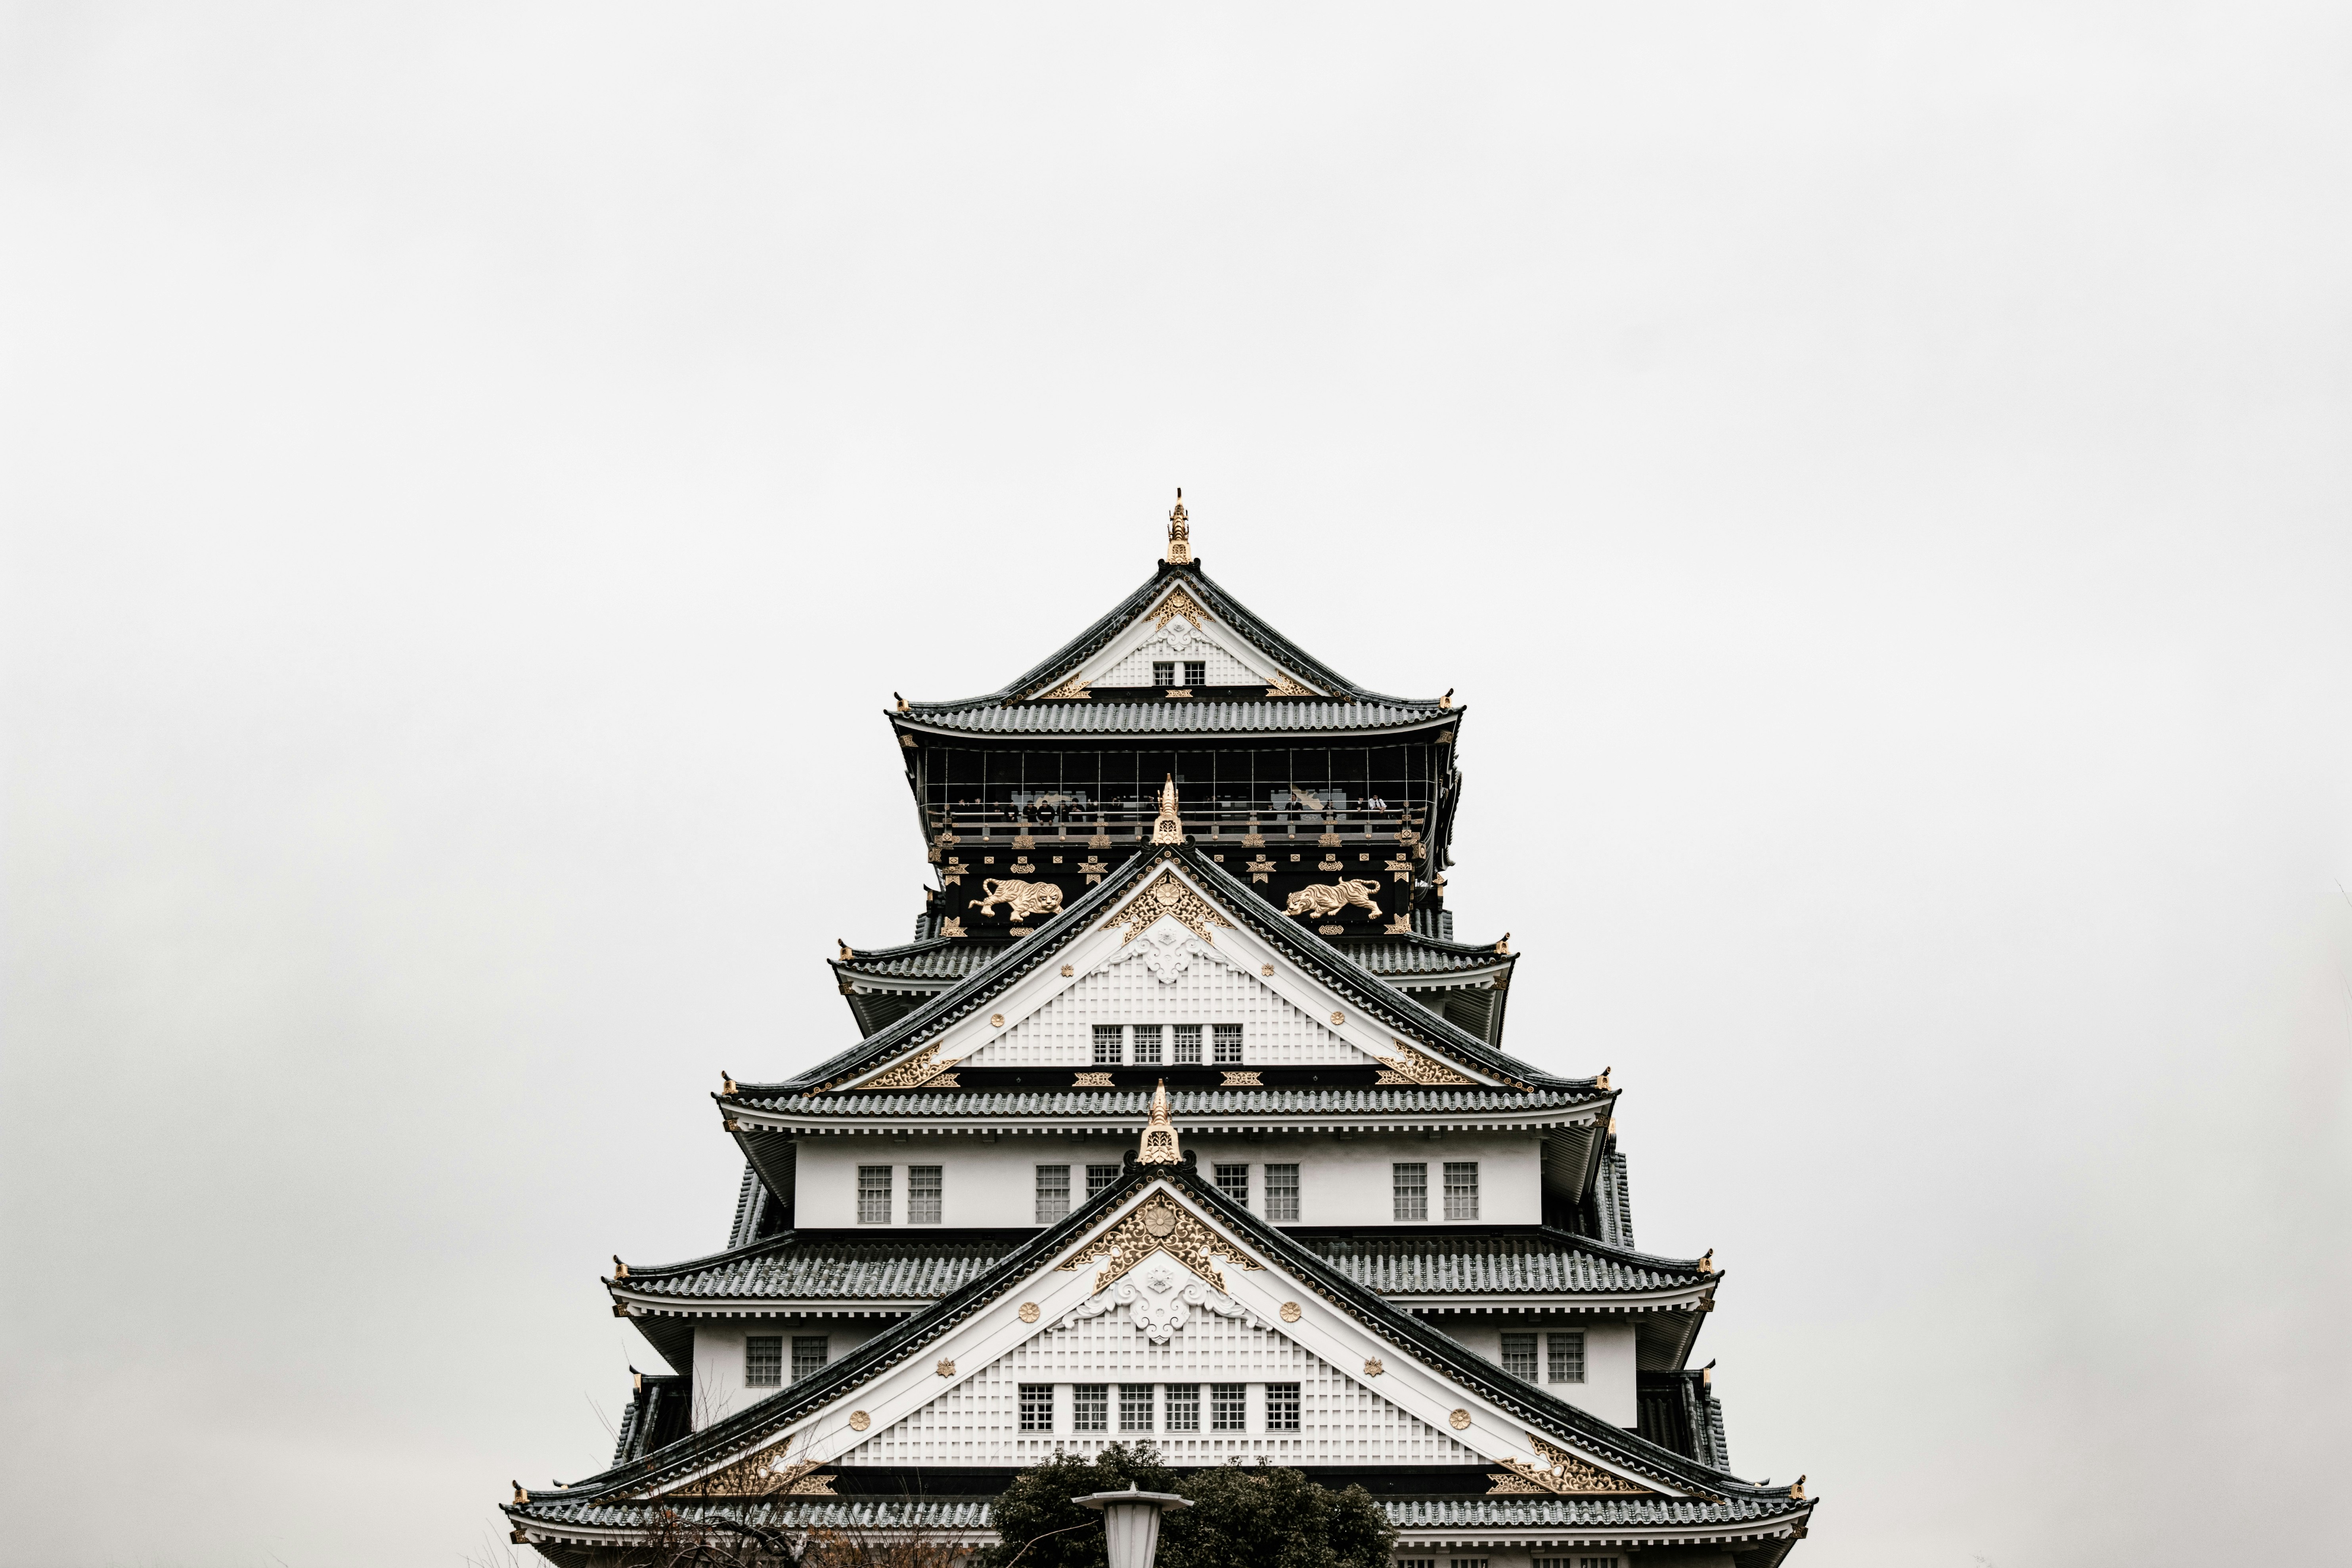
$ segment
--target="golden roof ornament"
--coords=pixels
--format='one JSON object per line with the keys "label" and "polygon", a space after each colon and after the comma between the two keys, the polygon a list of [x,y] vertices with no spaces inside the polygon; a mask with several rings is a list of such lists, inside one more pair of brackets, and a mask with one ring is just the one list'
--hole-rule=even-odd
{"label": "golden roof ornament", "polygon": [[1181,500],[1181,486],[1177,490],[1176,503],[1169,516],[1168,542],[1164,558],[1169,564],[1186,564],[1192,563],[1192,557],[1189,543],[1188,513]]}
{"label": "golden roof ornament", "polygon": [[1171,1118],[1169,1099],[1162,1079],[1155,1089],[1150,1104],[1150,1121],[1141,1136],[1138,1156],[1139,1164],[1175,1164],[1181,1163],[1178,1139]]}
{"label": "golden roof ornament", "polygon": [[1155,845],[1177,845],[1184,842],[1178,791],[1170,773],[1160,794],[1158,816],[1154,823],[1150,842]]}

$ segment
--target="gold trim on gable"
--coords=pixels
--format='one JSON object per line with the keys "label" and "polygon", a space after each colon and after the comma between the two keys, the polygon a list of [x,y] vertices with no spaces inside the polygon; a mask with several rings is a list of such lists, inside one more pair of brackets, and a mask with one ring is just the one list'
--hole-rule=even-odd
{"label": "gold trim on gable", "polygon": [[1570,1496],[1661,1495],[1655,1489],[1609,1472],[1529,1433],[1527,1441],[1546,1463],[1541,1467],[1507,1458],[1499,1461],[1511,1474],[1490,1476],[1489,1495],[1538,1493]]}
{"label": "gold trim on gable", "polygon": [[1094,1289],[1097,1292],[1124,1275],[1155,1250],[1161,1250],[1222,1292],[1226,1289],[1223,1271],[1211,1260],[1213,1253],[1238,1269],[1258,1271],[1264,1267],[1163,1194],[1155,1194],[1118,1223],[1092,1239],[1078,1244],[1073,1255],[1059,1267],[1059,1271],[1079,1271],[1097,1267],[1097,1259],[1108,1253],[1110,1261],[1098,1271]]}
{"label": "gold trim on gable", "polygon": [[[932,1045],[873,1078],[847,1086],[857,1090],[917,1088],[933,1082],[960,1063],[962,1058],[939,1059],[941,1046]],[[950,1079],[943,1087],[952,1086],[955,1080]]]}
{"label": "gold trim on gable", "polygon": [[1163,916],[1172,917],[1203,941],[1213,942],[1213,925],[1231,930],[1234,923],[1171,871],[1166,869],[1105,922],[1106,927],[1122,927],[1122,946]]}
{"label": "gold trim on gable", "polygon": [[1477,1080],[1449,1067],[1392,1037],[1391,1044],[1400,1054],[1393,1057],[1374,1053],[1384,1068],[1376,1079],[1378,1085],[1475,1086]]}

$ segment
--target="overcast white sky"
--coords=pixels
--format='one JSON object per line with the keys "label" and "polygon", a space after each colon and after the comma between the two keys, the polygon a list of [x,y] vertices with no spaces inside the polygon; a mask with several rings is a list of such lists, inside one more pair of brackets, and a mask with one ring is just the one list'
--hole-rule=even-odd
{"label": "overcast white sky", "polygon": [[1208,570],[1334,666],[1378,689],[1462,692],[1469,790],[1453,883],[1461,932],[1523,950],[1509,1046],[1553,1071],[1617,1070],[1642,1241],[1728,1268],[1708,1330],[1738,1467],[1826,1499],[1798,1562],[1820,1568],[2317,1561],[2340,1555],[2352,1188],[2352,20],[2342,6],[1132,7],[7,6],[0,31],[0,398],[5,425],[6,797],[0,1562],[64,1567],[458,1563],[506,1489],[599,1469],[637,1342],[594,1283],[610,1253],[662,1261],[720,1246],[740,1168],[707,1098],[720,1072],[780,1077],[851,1039],[825,954],[906,939],[924,872],[881,709],[999,685],[1142,580],[1179,483]]}

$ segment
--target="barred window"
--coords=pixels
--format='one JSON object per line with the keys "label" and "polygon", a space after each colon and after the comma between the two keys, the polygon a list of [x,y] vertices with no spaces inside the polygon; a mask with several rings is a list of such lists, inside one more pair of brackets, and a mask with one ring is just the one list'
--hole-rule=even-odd
{"label": "barred window", "polygon": [[1506,1372],[1530,1381],[1536,1380],[1538,1368],[1538,1337],[1535,1333],[1506,1332],[1500,1336],[1501,1363]]}
{"label": "barred window", "polygon": [[1097,1065],[1118,1065],[1123,1060],[1122,1025],[1095,1025],[1093,1028],[1093,1062]]}
{"label": "barred window", "polygon": [[1438,1568],[1434,1559],[1397,1559],[1392,1568]]}
{"label": "barred window", "polygon": [[1183,660],[1185,684],[1189,687],[1205,686],[1207,682],[1207,663],[1203,660]]}
{"label": "barred window", "polygon": [[1550,1333],[1548,1337],[1548,1380],[1554,1383],[1581,1383],[1586,1381],[1585,1334],[1580,1331]]}
{"label": "barred window", "polygon": [[1067,1164],[1042,1165],[1035,1166],[1035,1222],[1041,1225],[1054,1223],[1066,1216],[1070,1209],[1070,1168]]}
{"label": "barred window", "polygon": [[748,1335],[746,1339],[745,1382],[749,1386],[781,1386],[782,1380],[782,1335]]}
{"label": "barred window", "polygon": [[1211,1385],[1211,1429],[1220,1431],[1244,1431],[1246,1424],[1246,1385],[1236,1384],[1216,1384]]}
{"label": "barred window", "polygon": [[1150,1432],[1152,1427],[1154,1385],[1150,1384],[1120,1384],[1119,1389],[1119,1429],[1123,1432]]}
{"label": "barred window", "polygon": [[1243,1060],[1243,1026],[1238,1024],[1218,1024],[1212,1026],[1214,1062],[1218,1064],[1240,1064]]}
{"label": "barred window", "polygon": [[829,1359],[829,1341],[827,1335],[793,1335],[792,1345],[792,1378],[796,1383],[823,1370]]}
{"label": "barred window", "polygon": [[1054,1389],[1052,1384],[1022,1384],[1019,1387],[1019,1429],[1025,1432],[1047,1432],[1053,1428]]}
{"label": "barred window", "polygon": [[1073,1385],[1073,1430],[1080,1432],[1097,1432],[1108,1430],[1108,1385],[1085,1384]]}
{"label": "barred window", "polygon": [[1266,1384],[1266,1427],[1268,1431],[1296,1431],[1300,1429],[1300,1385],[1296,1383]]}
{"label": "barred window", "polygon": [[1090,1163],[1086,1167],[1087,1196],[1091,1199],[1116,1181],[1122,1168],[1118,1163]]}
{"label": "barred window", "polygon": [[1213,1165],[1214,1181],[1219,1191],[1237,1204],[1246,1207],[1249,1197],[1249,1165],[1245,1163],[1218,1163]]}
{"label": "barred window", "polygon": [[1450,1559],[1450,1568],[1488,1568],[1488,1559],[1485,1557],[1466,1558],[1458,1557]]}
{"label": "barred window", "polygon": [[861,1224],[889,1224],[891,1216],[893,1166],[887,1165],[859,1165],[858,1173],[857,1220]]}
{"label": "barred window", "polygon": [[1159,1025],[1139,1025],[1134,1026],[1133,1059],[1137,1064],[1160,1064],[1163,1026]]}
{"label": "barred window", "polygon": [[1447,1220],[1475,1220],[1479,1217],[1478,1163],[1475,1162],[1445,1162],[1444,1166],[1444,1213]]}
{"label": "barred window", "polygon": [[1614,1556],[1599,1557],[1580,1556],[1577,1561],[1578,1568],[1618,1568],[1619,1559]]}
{"label": "barred window", "polygon": [[908,1170],[908,1203],[907,1218],[908,1224],[940,1224],[942,1216],[942,1167],[938,1165],[909,1165]]}
{"label": "barred window", "polygon": [[1200,1025],[1173,1025],[1173,1045],[1172,1062],[1180,1065],[1202,1063],[1202,1029]]}
{"label": "barred window", "polygon": [[1425,1220],[1427,1216],[1427,1167],[1425,1163],[1400,1163],[1392,1165],[1393,1218],[1397,1220]]}
{"label": "barred window", "polygon": [[1276,1221],[1297,1221],[1299,1217],[1299,1165],[1296,1163],[1269,1163],[1265,1168],[1265,1217]]}
{"label": "barred window", "polygon": [[1153,684],[1163,687],[1173,687],[1176,683],[1176,660],[1156,660],[1152,662]]}
{"label": "barred window", "polygon": [[1171,1384],[1165,1386],[1165,1415],[1166,1430],[1172,1432],[1192,1432],[1200,1429],[1200,1385],[1196,1384]]}

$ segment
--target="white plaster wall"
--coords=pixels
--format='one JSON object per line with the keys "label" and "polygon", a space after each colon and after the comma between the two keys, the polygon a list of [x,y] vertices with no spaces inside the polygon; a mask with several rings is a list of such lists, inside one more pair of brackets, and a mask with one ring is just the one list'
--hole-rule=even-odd
{"label": "white plaster wall", "polygon": [[1586,1378],[1582,1384],[1548,1382],[1549,1366],[1539,1341],[1538,1382],[1551,1394],[1616,1426],[1632,1428],[1639,1423],[1635,1328],[1627,1321],[1590,1316],[1496,1315],[1493,1317],[1442,1314],[1428,1319],[1434,1326],[1499,1366],[1503,1331],[1544,1333],[1576,1330],[1585,1334]]}
{"label": "white plaster wall", "polygon": [[777,1393],[783,1388],[749,1385],[745,1383],[746,1337],[751,1334],[780,1334],[785,1338],[785,1389],[791,1382],[791,1337],[821,1333],[829,1337],[828,1361],[839,1358],[897,1320],[883,1318],[806,1318],[764,1317],[753,1319],[731,1318],[696,1323],[692,1424],[697,1430]]}
{"label": "white plaster wall", "polygon": [[[1076,980],[1036,1011],[1018,1020],[967,1059],[973,1066],[1093,1066],[1094,1025],[1202,1025],[1202,1066],[1214,1050],[1209,1026],[1239,1023],[1244,1031],[1242,1066],[1336,1064],[1364,1066],[1373,1059],[1273,989],[1265,980],[1211,944],[1202,943],[1173,921],[1161,921],[1112,962]],[[1172,1065],[1173,1036],[1163,1027],[1161,1062]],[[1171,952],[1156,951],[1161,935],[1178,939]],[[1123,1039],[1124,1053],[1133,1054],[1131,1027]]]}
{"label": "white plaster wall", "polygon": [[[1300,1164],[1300,1225],[1444,1227],[1443,1163],[1471,1159],[1480,1163],[1480,1223],[1536,1224],[1541,1216],[1540,1140],[1528,1132],[1340,1138],[1330,1134],[1182,1135],[1183,1147],[1196,1152],[1204,1178],[1218,1163],[1251,1164],[1250,1207],[1264,1215],[1264,1164],[1286,1162]],[[891,1229],[929,1230],[906,1224],[908,1165],[938,1164],[943,1169],[943,1228],[1022,1227],[1034,1223],[1034,1166],[1046,1163],[1072,1165],[1073,1205],[1084,1202],[1087,1163],[1119,1164],[1135,1142],[1126,1136],[1078,1138],[1059,1134],[998,1137],[992,1143],[977,1135],[918,1134],[902,1141],[884,1135],[802,1140],[797,1155],[796,1225],[803,1228],[860,1228],[856,1214],[857,1166],[887,1163],[893,1167]],[[1390,1166],[1401,1161],[1429,1164],[1431,1220],[1419,1225],[1394,1222]]]}
{"label": "white plaster wall", "polygon": [[[1035,1461],[1058,1448],[1087,1454],[1110,1442],[1151,1437],[1173,1464],[1202,1464],[1261,1455],[1281,1463],[1370,1463],[1475,1464],[1478,1457],[1448,1433],[1430,1426],[1269,1326],[1196,1311],[1169,1342],[1155,1344],[1136,1331],[1123,1310],[1047,1330],[851,1450],[838,1462],[848,1465],[943,1465]],[[1210,1428],[1204,1385],[1201,1430],[1168,1430],[1164,1390],[1170,1383],[1243,1384],[1246,1391],[1247,1427],[1238,1433]],[[1111,1384],[1109,1430],[1080,1433],[1074,1429],[1073,1384],[1080,1381]],[[1024,1433],[1018,1426],[1018,1386],[1024,1383],[1055,1385],[1055,1430]],[[1272,1433],[1265,1426],[1265,1384],[1298,1383],[1301,1395],[1300,1429]],[[1118,1384],[1153,1385],[1153,1415],[1149,1426],[1122,1430]]]}

